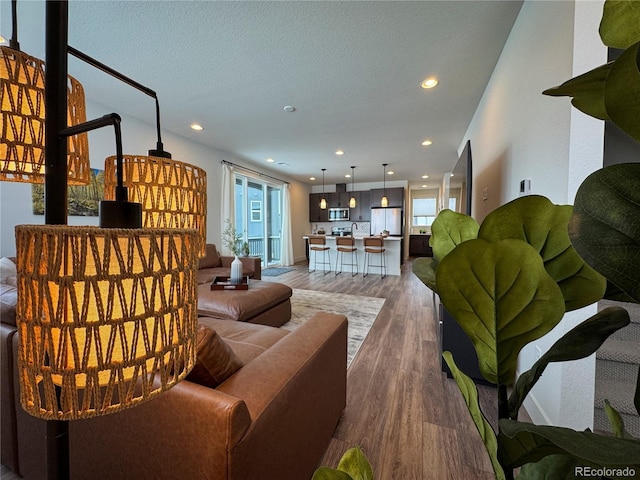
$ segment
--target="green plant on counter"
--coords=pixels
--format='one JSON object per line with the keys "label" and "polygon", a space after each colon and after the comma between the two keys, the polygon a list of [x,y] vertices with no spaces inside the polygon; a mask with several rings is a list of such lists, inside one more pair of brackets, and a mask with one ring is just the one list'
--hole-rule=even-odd
{"label": "green plant on counter", "polygon": [[[517,355],[525,345],[545,335],[560,321],[566,311],[577,309],[603,298],[640,303],[640,162],[605,167],[589,176],[578,189],[574,207],[554,205],[545,197],[531,196],[517,199],[491,212],[479,226],[471,217],[448,211],[442,211],[433,224],[431,242],[435,258],[414,260],[414,273],[439,296],[443,304],[472,340],[483,377],[498,387],[498,432],[492,429],[479,407],[476,387],[472,380],[459,370],[449,352],[443,354],[487,449],[497,479],[511,479],[515,468],[522,467],[518,479],[574,478],[577,467],[603,469],[602,478],[640,472],[640,441],[626,432],[620,416],[608,402],[605,407],[615,437],[551,426],[541,426],[516,421],[521,405],[549,363],[576,360],[592,355],[611,334],[629,324],[629,314],[621,307],[609,307],[583,322],[564,335],[516,381],[515,372]],[[640,2],[606,0],[600,30],[601,37],[607,46],[627,49],[615,61],[544,92],[549,95],[568,95],[573,97],[573,105],[589,115],[612,121],[633,138],[640,141],[640,72],[637,61],[640,50]],[[634,397],[635,409],[640,412],[640,372]]]}
{"label": "green plant on counter", "polygon": [[328,467],[320,467],[314,473],[312,480],[373,480],[373,476],[372,469],[367,459],[362,451],[359,447],[353,447],[346,451],[340,460],[336,470]]}
{"label": "green plant on counter", "polygon": [[250,254],[250,248],[249,243],[245,241],[242,245],[242,252],[244,256],[249,256]]}

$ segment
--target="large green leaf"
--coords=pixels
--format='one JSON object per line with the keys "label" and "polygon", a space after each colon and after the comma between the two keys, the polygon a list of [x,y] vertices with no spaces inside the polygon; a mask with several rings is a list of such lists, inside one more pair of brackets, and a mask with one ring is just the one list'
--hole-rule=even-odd
{"label": "large green leaf", "polygon": [[573,78],[556,87],[550,88],[544,91],[543,94],[551,96],[567,96],[572,97],[571,104],[584,113],[593,117],[603,120],[609,119],[605,106],[604,96],[605,82],[613,63],[607,63],[581,75]]}
{"label": "large green leaf", "polygon": [[469,377],[459,370],[452,356],[451,352],[445,351],[443,357],[449,368],[453,377],[461,392],[471,416],[489,455],[490,460],[497,480],[505,480],[505,474],[498,460],[498,446],[495,433],[480,409],[478,398],[478,392],[474,383]]}
{"label": "large green leaf", "polygon": [[595,434],[589,431],[579,432],[567,428],[550,426],[542,426],[505,419],[500,419],[499,423],[500,431],[498,438],[499,447],[498,452],[501,465],[506,468],[515,468],[526,463],[536,462],[548,455],[557,454],[569,455],[578,460],[579,464],[602,467],[621,468],[629,467],[640,468],[640,441],[636,440]]}
{"label": "large green leaf", "polygon": [[312,480],[354,480],[351,476],[344,472],[339,470],[326,467],[320,467],[315,471],[313,475]]}
{"label": "large green leaf", "polygon": [[422,257],[414,260],[412,266],[412,271],[428,288],[437,293],[436,284],[436,273],[438,262],[434,258],[428,257]]}
{"label": "large green leaf", "polygon": [[338,465],[338,470],[345,472],[354,480],[373,480],[373,475],[372,468],[362,450],[358,447],[353,447],[346,451],[342,457]]}
{"label": "large green leaf", "polygon": [[437,269],[436,280],[441,301],[471,339],[477,354],[480,371],[489,382],[508,385],[514,382],[517,357],[522,347],[531,341],[543,336],[559,322],[564,312],[564,301],[560,289],[544,268],[541,257],[535,249],[523,241],[510,239],[492,243],[476,238],[462,243],[441,261]]}
{"label": "large green leaf", "polygon": [[566,455],[548,455],[539,461],[534,463],[528,463],[522,466],[520,473],[517,477],[518,480],[576,480],[575,469],[577,465],[576,459]]}
{"label": "large green leaf", "polygon": [[571,220],[569,232],[573,245],[584,260],[638,303],[640,298],[640,163],[630,163],[609,166],[599,170],[588,176],[577,191],[573,216]]}
{"label": "large green leaf", "polygon": [[479,227],[478,223],[470,216],[445,209],[440,212],[434,221],[431,227],[431,234],[430,243],[435,258],[440,261],[459,244],[467,240],[476,238]]}
{"label": "large green leaf", "polygon": [[553,362],[570,361],[584,358],[596,352],[598,349],[611,334],[630,323],[629,314],[623,307],[610,307],[605,309],[573,328],[557,341],[552,346],[529,370],[520,375],[509,399],[509,418],[517,418],[518,411],[524,400],[544,371],[549,363]]}
{"label": "large green leaf", "polygon": [[632,439],[635,438],[626,431],[622,417],[618,411],[612,407],[608,399],[605,399],[605,406],[604,410],[607,418],[612,428],[612,431],[616,437]]}
{"label": "large green leaf", "polygon": [[[640,43],[636,43],[623,52],[614,62],[605,83],[604,94],[605,107],[609,117],[618,127],[637,141],[640,141],[640,72],[638,68],[637,59]],[[635,22],[640,24],[640,19],[636,18]]]}
{"label": "large green leaf", "polygon": [[480,227],[478,238],[494,242],[508,238],[526,241],[538,251],[550,276],[558,283],[565,299],[565,309],[569,311],[584,307],[601,299],[606,289],[606,279],[583,261],[571,244],[568,232],[568,225],[573,209],[571,205],[556,205],[544,196],[533,195],[518,198],[496,209],[487,216]]}
{"label": "large green leaf", "polygon": [[600,36],[604,44],[610,47],[622,49],[626,49],[633,44],[640,41],[640,2],[625,0],[607,0],[604,5],[603,14],[599,29]]}

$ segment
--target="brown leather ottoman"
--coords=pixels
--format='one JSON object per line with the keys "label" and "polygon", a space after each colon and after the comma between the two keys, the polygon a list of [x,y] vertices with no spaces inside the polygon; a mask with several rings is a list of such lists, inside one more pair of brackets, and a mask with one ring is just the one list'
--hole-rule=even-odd
{"label": "brown leather ottoman", "polygon": [[292,294],[292,289],[285,285],[272,282],[264,282],[257,280],[251,280],[248,290],[210,290],[210,283],[198,285],[198,315],[227,320],[233,320],[279,327],[291,319],[291,309],[290,298]]}

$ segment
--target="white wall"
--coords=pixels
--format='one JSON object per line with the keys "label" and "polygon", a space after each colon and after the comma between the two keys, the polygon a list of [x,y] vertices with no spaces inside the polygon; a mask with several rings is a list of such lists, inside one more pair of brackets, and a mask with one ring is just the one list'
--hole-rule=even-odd
{"label": "white wall", "polygon": [[[460,148],[470,138],[473,157],[473,216],[480,221],[491,211],[518,196],[520,179],[531,179],[531,193],[545,196],[557,204],[572,203],[577,187],[587,175],[602,165],[603,124],[573,109],[568,99],[551,98],[540,94],[543,90],[606,62],[606,51],[597,34],[603,1],[550,2],[526,0]],[[596,361],[590,358],[580,361],[551,365],[528,397],[525,406],[535,423],[560,425],[578,429],[593,427],[593,382]],[[536,359],[536,345],[543,353],[565,332],[595,312],[595,307],[587,307],[581,311],[568,313],[561,323],[544,338],[526,347],[521,353],[519,371],[527,370]]]}
{"label": "white wall", "polygon": [[[235,158],[221,151],[210,148],[190,139],[171,134],[165,130],[162,134],[164,149],[172,154],[173,159],[183,161],[203,168],[207,173],[207,242],[220,244],[221,228],[220,214],[221,196],[221,160],[227,160],[260,171],[256,166]],[[31,196],[31,184],[0,182],[0,256],[15,256],[15,243],[14,226],[20,224],[44,224],[44,215],[32,215]],[[272,175],[290,182],[292,221],[292,229],[295,259],[305,259],[305,246],[302,238],[307,229],[308,221],[308,186],[278,174]],[[156,145],[155,126],[123,116],[122,124],[123,150],[125,154],[145,154]],[[114,129],[106,127],[89,133],[90,158],[92,167],[104,169],[104,158],[115,154]],[[111,108],[94,103],[87,99],[87,118],[92,119],[111,112]],[[71,225],[98,225],[98,217],[80,217],[70,216],[67,223]],[[271,172],[261,170],[267,174]]]}

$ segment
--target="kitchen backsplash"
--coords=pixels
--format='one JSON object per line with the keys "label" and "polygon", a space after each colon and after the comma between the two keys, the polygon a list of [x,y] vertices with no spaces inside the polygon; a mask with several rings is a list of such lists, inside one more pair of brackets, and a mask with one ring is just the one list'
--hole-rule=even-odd
{"label": "kitchen backsplash", "polygon": [[318,232],[318,230],[324,230],[326,234],[330,234],[332,227],[346,228],[350,228],[354,222],[357,226],[357,229],[352,230],[352,234],[355,236],[368,236],[370,233],[370,222],[362,222],[340,221],[334,221],[332,222],[314,222],[310,224],[311,232],[312,234]]}

